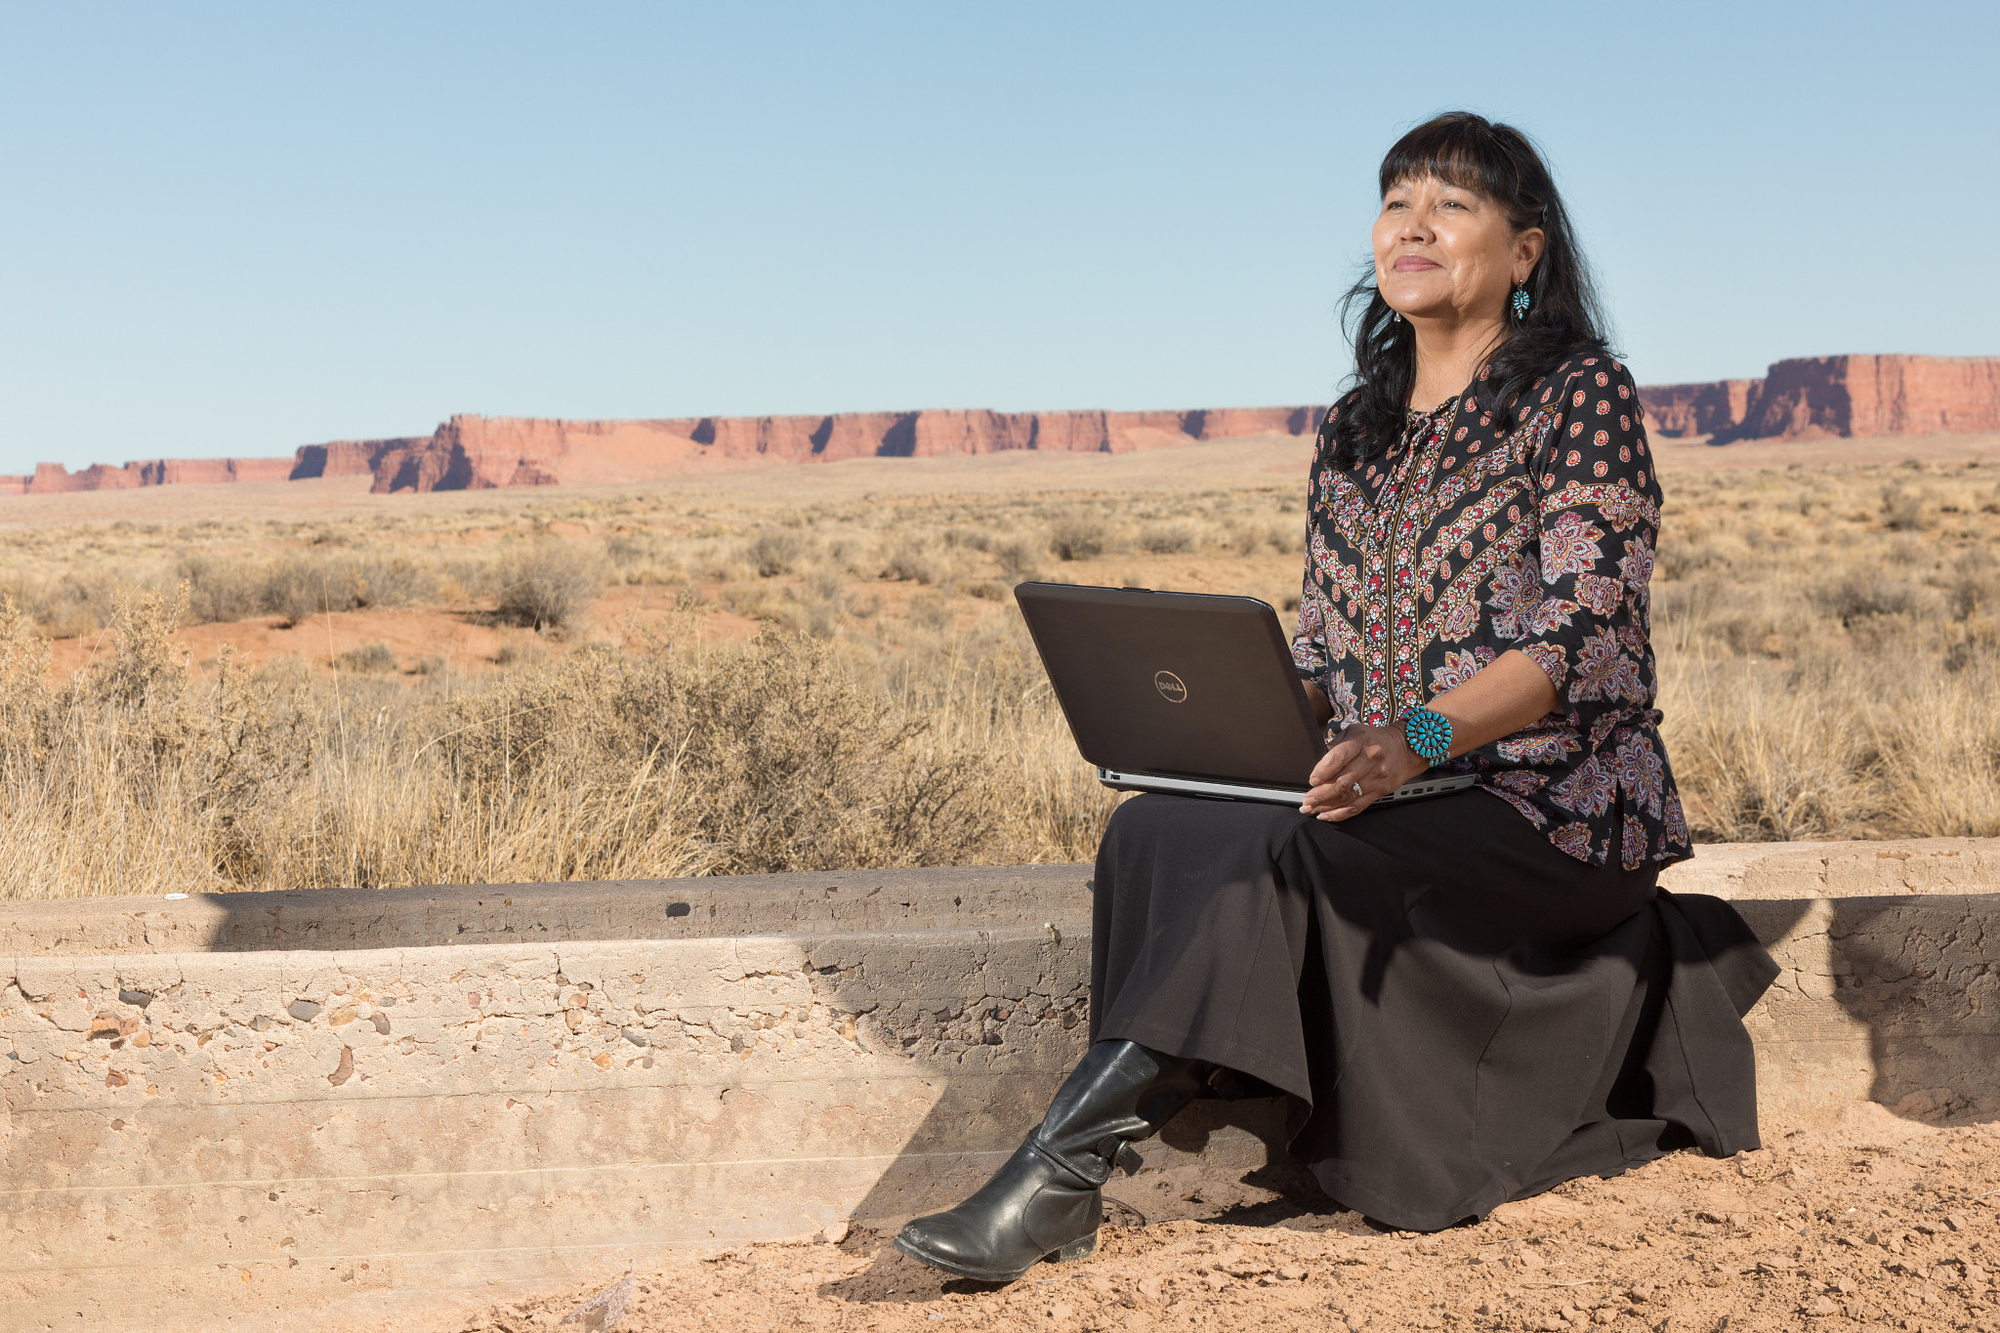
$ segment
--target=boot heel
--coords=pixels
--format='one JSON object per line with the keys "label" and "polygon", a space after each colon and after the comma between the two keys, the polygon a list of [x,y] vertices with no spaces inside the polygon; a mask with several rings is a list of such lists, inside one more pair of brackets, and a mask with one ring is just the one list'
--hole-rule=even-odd
{"label": "boot heel", "polygon": [[1092,1256],[1098,1247],[1099,1235],[1094,1231],[1086,1236],[1061,1247],[1055,1253],[1053,1262],[1066,1262]]}

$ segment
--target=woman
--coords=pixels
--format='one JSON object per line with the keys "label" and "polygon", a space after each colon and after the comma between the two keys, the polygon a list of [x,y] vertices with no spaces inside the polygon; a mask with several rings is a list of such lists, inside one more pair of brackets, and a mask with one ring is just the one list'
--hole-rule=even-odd
{"label": "woman", "polygon": [[[1294,658],[1331,740],[1301,809],[1142,795],[1114,815],[1096,863],[1091,1046],[1025,1143],[986,1186],[954,1210],[910,1222],[896,1242],[909,1255],[957,1275],[998,1282],[1095,1249],[1103,1185],[1121,1159],[1196,1095],[1276,1089],[1296,1102],[1289,1147],[1337,1201],[1394,1228],[1435,1231],[1583,1174],[1611,1175],[1685,1145],[1721,1156],[1758,1146],[1752,1050],[1740,1020],[1777,970],[1727,903],[1657,892],[1658,870],[1693,854],[1660,734],[1647,598],[1661,498],[1632,375],[1606,351],[1586,270],[1547,168],[1521,133],[1470,114],[1448,114],[1412,130],[1384,158],[1372,273],[1349,293],[1356,366],[1353,387],[1325,416],[1311,481],[1309,538]],[[1473,774],[1475,785],[1446,797],[1377,806],[1379,798],[1425,772]]]}

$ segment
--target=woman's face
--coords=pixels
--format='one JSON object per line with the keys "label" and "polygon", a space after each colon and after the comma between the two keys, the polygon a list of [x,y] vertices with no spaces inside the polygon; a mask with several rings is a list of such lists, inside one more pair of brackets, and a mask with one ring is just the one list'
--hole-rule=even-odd
{"label": "woman's face", "polygon": [[1545,234],[1537,227],[1516,233],[1502,206],[1482,194],[1431,178],[1397,181],[1386,194],[1372,233],[1377,285],[1386,303],[1409,319],[1504,319],[1512,287],[1525,282],[1542,252]]}

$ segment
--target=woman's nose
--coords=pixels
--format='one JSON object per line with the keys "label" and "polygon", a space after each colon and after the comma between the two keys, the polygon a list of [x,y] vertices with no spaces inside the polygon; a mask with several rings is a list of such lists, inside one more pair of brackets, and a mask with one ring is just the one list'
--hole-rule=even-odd
{"label": "woman's nose", "polygon": [[1398,233],[1399,239],[1408,239],[1425,242],[1433,238],[1432,220],[1429,210],[1411,209],[1405,214]]}

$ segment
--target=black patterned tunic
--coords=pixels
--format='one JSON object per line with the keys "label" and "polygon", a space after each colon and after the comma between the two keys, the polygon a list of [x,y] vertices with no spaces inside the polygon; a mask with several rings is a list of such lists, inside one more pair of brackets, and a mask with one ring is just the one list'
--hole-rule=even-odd
{"label": "black patterned tunic", "polygon": [[1621,820],[1623,867],[1684,860],[1693,852],[1658,726],[1656,668],[1649,642],[1649,590],[1661,504],[1633,378],[1620,362],[1602,356],[1571,359],[1535,385],[1508,414],[1486,400],[1485,370],[1467,391],[1430,413],[1417,414],[1387,456],[1356,471],[1334,468],[1331,426],[1343,405],[1334,405],[1322,427],[1310,485],[1308,551],[1293,655],[1302,677],[1319,684],[1333,704],[1335,721],[1387,726],[1460,683],[1510,648],[1528,653],[1548,672],[1562,702],[1555,711],[1507,736],[1441,764],[1435,773],[1472,773],[1574,858],[1603,865]]}

